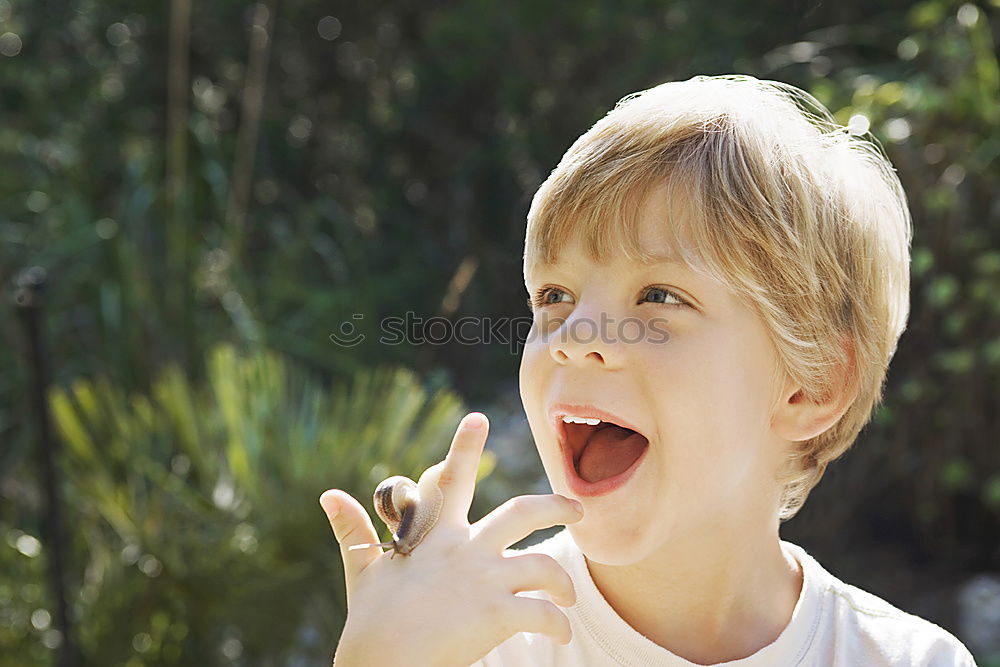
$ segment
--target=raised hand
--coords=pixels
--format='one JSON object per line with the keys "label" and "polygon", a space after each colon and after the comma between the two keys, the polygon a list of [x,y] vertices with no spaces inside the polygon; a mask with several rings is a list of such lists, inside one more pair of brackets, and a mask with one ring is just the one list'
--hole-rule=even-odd
{"label": "raised hand", "polygon": [[[472,526],[468,519],[479,462],[489,430],[486,416],[472,412],[461,421],[445,460],[428,470],[421,478],[436,479],[441,496],[437,518],[406,558],[392,558],[381,550],[372,521],[360,503],[344,491],[331,489],[319,498],[341,548],[346,580],[348,616],[334,662],[339,667],[379,664],[450,665],[466,667],[517,632],[543,633],[564,644],[571,639],[570,623],[556,604],[567,607],[576,601],[571,579],[555,560],[541,553],[505,557],[502,551],[537,530],[578,521],[583,515],[579,503],[557,495],[519,496],[508,501]],[[514,595],[524,591],[544,591],[554,602]]]}

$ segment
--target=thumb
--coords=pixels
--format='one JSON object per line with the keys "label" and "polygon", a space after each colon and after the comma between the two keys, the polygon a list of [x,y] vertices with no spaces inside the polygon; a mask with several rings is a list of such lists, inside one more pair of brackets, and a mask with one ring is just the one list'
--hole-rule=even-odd
{"label": "thumb", "polygon": [[324,492],[319,499],[320,504],[327,516],[340,547],[348,590],[351,588],[354,578],[383,553],[380,547],[374,546],[369,548],[350,550],[351,546],[378,543],[379,538],[371,520],[363,506],[348,493],[337,489],[331,489]]}

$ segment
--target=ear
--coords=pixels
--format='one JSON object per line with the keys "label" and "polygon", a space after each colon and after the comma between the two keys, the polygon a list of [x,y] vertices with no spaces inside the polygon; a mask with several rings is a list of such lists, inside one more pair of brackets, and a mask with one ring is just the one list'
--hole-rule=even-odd
{"label": "ear", "polygon": [[829,395],[820,399],[811,400],[804,395],[803,389],[787,376],[772,417],[772,430],[785,441],[794,442],[806,441],[821,434],[833,426],[849,408],[859,394],[855,374],[855,354],[853,344],[848,340],[844,344],[847,360],[846,366],[837,369],[837,378],[833,385],[834,389]]}

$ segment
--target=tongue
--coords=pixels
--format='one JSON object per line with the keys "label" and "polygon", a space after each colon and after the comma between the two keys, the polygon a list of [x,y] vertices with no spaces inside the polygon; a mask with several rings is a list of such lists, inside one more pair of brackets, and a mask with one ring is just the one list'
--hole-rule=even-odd
{"label": "tongue", "polygon": [[581,478],[592,483],[614,476],[625,471],[639,458],[648,442],[645,437],[631,430],[613,425],[608,425],[597,430],[587,442],[578,460],[577,469]]}

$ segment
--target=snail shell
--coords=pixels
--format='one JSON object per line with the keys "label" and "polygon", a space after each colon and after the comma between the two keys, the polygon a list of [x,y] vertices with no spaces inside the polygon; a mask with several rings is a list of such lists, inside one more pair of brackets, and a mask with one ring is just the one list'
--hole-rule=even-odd
{"label": "snail shell", "polygon": [[443,494],[438,485],[443,463],[427,468],[417,482],[403,476],[392,476],[381,482],[374,492],[373,501],[376,512],[393,534],[392,551],[406,557],[424,538],[438,521],[443,503]]}

